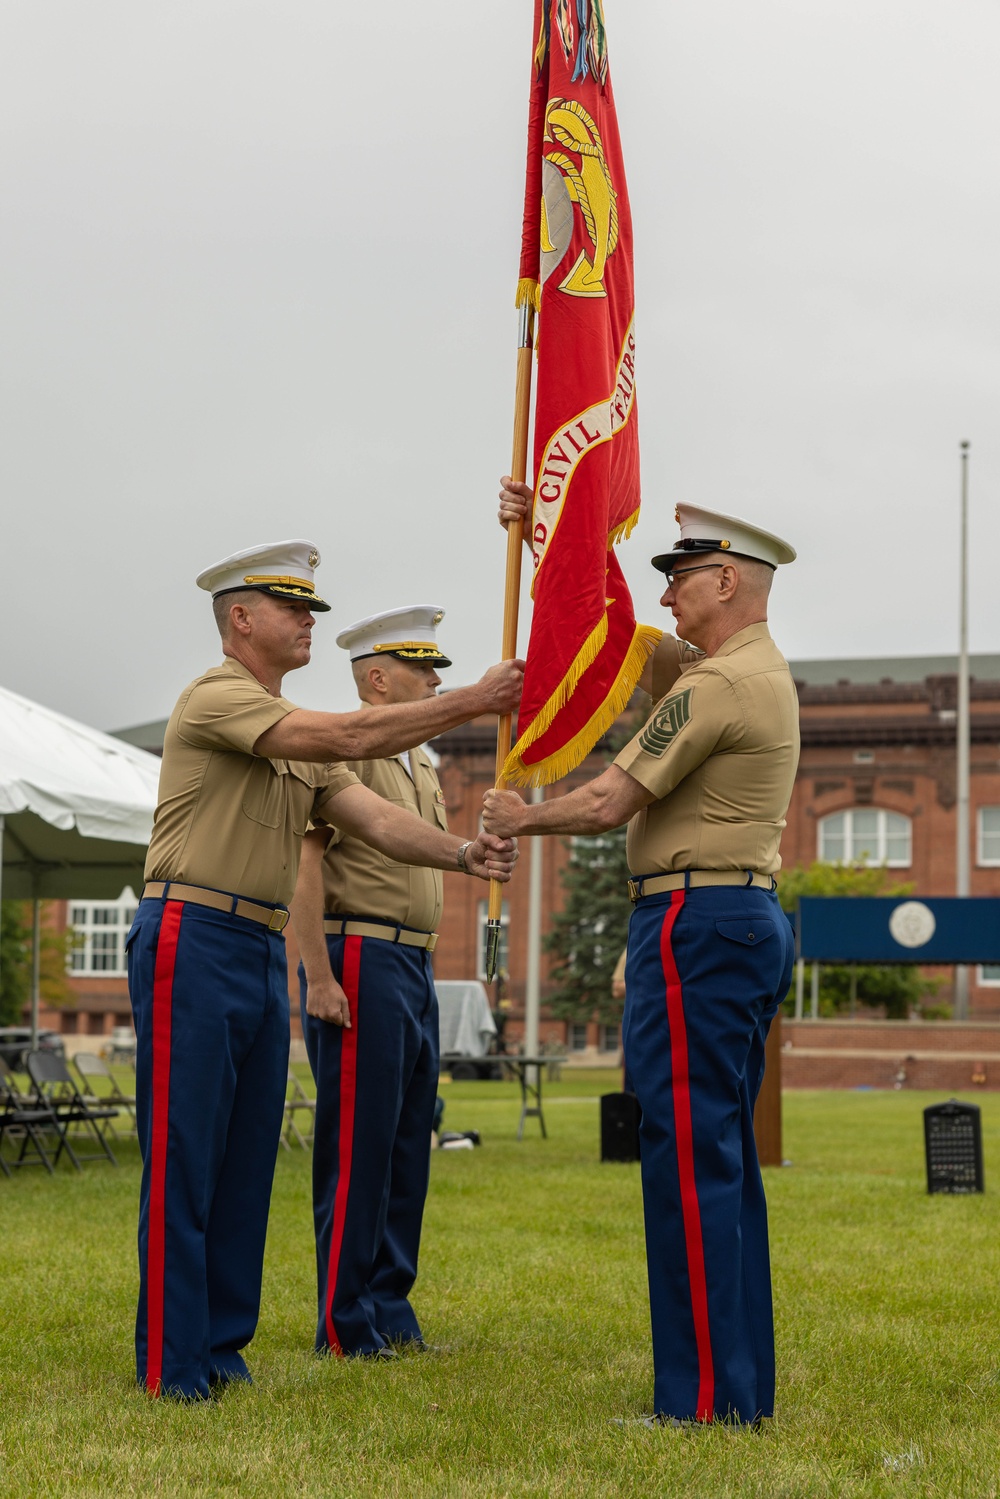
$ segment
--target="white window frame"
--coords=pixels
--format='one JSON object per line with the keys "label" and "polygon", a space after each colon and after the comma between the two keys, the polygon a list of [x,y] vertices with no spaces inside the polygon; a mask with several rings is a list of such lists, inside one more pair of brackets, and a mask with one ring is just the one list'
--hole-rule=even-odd
{"label": "white window frame", "polygon": [[125,940],[135,915],[138,902],[130,887],[126,887],[117,901],[67,901],[68,922],[75,940],[67,958],[67,972],[74,977],[95,977],[124,976],[127,972]]}
{"label": "white window frame", "polygon": [[616,1054],[621,1046],[620,1025],[602,1024],[599,1029],[598,1046],[599,1051],[605,1055]]}
{"label": "white window frame", "polygon": [[[489,902],[485,899],[477,902],[477,952],[478,978],[483,982],[487,982],[486,959]],[[497,974],[509,974],[509,937],[510,915],[505,903],[501,913],[501,930],[497,964]]]}
{"label": "white window frame", "polygon": [[[910,868],[912,864],[912,819],[903,813],[875,807],[847,808],[823,817],[817,825],[817,859],[822,862],[841,862],[847,865],[863,864],[868,867]],[[887,821],[889,817],[898,818],[906,824],[907,840],[907,855],[905,859],[887,857]],[[835,818],[844,818],[844,851],[839,861],[830,860],[824,851],[824,831]],[[854,818],[857,813],[866,816],[876,815],[877,821],[874,850],[867,847],[867,840],[856,839],[853,830]]]}
{"label": "white window frame", "polygon": [[[1000,867],[1000,807],[982,806],[977,809],[977,866],[984,867]],[[987,837],[996,840],[996,853],[988,856],[984,853],[984,843]],[[985,825],[987,812],[996,814],[997,828],[987,829]]]}
{"label": "white window frame", "polygon": [[[977,985],[981,987],[995,987],[1000,988],[1000,964],[979,964],[977,970]],[[987,971],[993,969],[995,976],[986,977]]]}
{"label": "white window frame", "polygon": [[[586,1022],[569,1022],[567,1029],[567,1046],[570,1053],[579,1054],[587,1050],[588,1044],[588,1027]],[[582,1032],[583,1045],[576,1046],[577,1034]]]}

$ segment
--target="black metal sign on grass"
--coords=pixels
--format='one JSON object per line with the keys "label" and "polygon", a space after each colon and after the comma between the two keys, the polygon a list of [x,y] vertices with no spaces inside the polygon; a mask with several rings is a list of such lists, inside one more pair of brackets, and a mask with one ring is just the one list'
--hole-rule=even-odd
{"label": "black metal sign on grass", "polygon": [[954,1099],[944,1103],[924,1108],[924,1126],[928,1193],[965,1193],[984,1192],[981,1111],[977,1105],[961,1103]]}

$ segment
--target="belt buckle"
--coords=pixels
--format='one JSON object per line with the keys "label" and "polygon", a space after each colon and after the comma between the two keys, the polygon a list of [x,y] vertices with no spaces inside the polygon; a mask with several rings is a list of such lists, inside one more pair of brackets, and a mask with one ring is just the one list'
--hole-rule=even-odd
{"label": "belt buckle", "polygon": [[641,896],[641,891],[642,881],[629,878],[627,884],[628,891],[630,902],[635,903]]}
{"label": "belt buckle", "polygon": [[275,909],[271,914],[268,924],[268,930],[279,933],[283,931],[289,919],[289,914],[287,910]]}

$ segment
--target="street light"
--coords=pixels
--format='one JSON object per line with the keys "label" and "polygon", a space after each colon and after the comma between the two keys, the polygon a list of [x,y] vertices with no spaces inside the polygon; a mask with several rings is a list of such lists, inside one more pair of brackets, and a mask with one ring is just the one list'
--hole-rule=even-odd
{"label": "street light", "polygon": [[[970,714],[968,636],[968,468],[969,442],[963,440],[960,444],[961,482],[959,639],[956,730],[956,896],[967,897],[970,893]],[[969,1004],[968,967],[961,964],[955,970],[954,1003],[953,1012],[955,1020],[967,1020]]]}

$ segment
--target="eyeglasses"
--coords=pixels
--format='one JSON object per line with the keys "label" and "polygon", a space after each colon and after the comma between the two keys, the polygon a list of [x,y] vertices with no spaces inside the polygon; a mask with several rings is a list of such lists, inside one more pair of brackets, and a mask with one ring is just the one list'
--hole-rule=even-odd
{"label": "eyeglasses", "polygon": [[674,587],[677,580],[687,575],[704,570],[711,570],[723,567],[727,564],[705,564],[698,566],[667,570],[665,574],[667,587]]}

